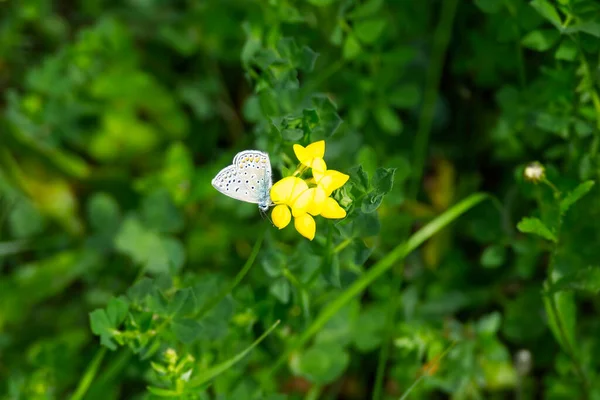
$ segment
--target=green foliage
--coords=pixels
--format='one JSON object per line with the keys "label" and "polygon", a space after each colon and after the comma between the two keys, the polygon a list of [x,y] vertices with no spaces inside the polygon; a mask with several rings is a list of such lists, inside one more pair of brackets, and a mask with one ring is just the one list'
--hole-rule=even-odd
{"label": "green foliage", "polygon": [[[452,0],[402,1],[364,0],[149,2],[52,2],[48,0],[0,1],[0,399],[282,399],[573,398],[592,399],[600,396],[599,374],[600,196],[596,183],[600,177],[600,3],[595,0]],[[209,182],[242,149],[258,149],[269,153],[275,182],[298,171],[292,145],[305,145],[325,139],[327,167],[349,175],[349,181],[331,195],[347,214],[344,219],[318,219],[315,239],[304,239],[291,226],[278,231],[255,207],[219,194]],[[538,176],[528,167],[537,158]]]}

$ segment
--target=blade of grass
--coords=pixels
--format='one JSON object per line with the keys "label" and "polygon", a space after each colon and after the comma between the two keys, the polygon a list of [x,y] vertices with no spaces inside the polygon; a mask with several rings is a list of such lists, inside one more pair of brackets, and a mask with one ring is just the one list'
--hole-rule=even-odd
{"label": "blade of grass", "polygon": [[89,388],[98,371],[106,353],[107,348],[102,347],[96,354],[84,374],[80,380],[75,392],[71,397],[70,400],[79,400],[83,399]]}
{"label": "blade of grass", "polygon": [[375,280],[388,270],[397,262],[401,260],[432,236],[489,196],[484,193],[476,193],[463,200],[424,226],[406,241],[398,245],[344,291],[334,300],[322,309],[317,317],[308,328],[279,358],[266,376],[269,376],[276,372],[285,362],[291,353],[305,344],[343,307],[351,300],[362,292]]}
{"label": "blade of grass", "polygon": [[231,367],[238,362],[248,354],[274,330],[279,324],[281,320],[277,320],[276,322],[247,348],[233,357],[211,368],[198,377],[190,381],[189,389],[200,386],[211,380]]}
{"label": "blade of grass", "polygon": [[256,241],[251,253],[243,267],[237,275],[232,283],[224,288],[223,290],[212,299],[205,304],[203,308],[198,311],[195,318],[199,318],[218,304],[241,282],[254,263],[262,244],[266,232],[264,229]]}

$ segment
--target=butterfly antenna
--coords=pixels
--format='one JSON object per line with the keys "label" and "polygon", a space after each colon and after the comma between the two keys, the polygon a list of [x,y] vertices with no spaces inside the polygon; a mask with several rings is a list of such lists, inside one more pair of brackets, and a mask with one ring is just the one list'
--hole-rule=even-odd
{"label": "butterfly antenna", "polygon": [[267,213],[261,210],[260,213],[264,220],[265,217],[273,226],[275,226],[271,219],[270,218]]}

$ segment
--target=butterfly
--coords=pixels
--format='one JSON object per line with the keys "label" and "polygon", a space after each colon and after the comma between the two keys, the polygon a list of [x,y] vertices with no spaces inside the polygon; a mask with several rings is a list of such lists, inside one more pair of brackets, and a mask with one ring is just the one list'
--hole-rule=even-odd
{"label": "butterfly", "polygon": [[232,198],[246,202],[258,204],[259,211],[266,212],[269,208],[273,204],[270,197],[270,190],[272,186],[272,177],[270,160],[267,153],[256,150],[247,150],[239,152],[234,158],[232,164],[221,170],[212,180],[212,185],[220,192]]}

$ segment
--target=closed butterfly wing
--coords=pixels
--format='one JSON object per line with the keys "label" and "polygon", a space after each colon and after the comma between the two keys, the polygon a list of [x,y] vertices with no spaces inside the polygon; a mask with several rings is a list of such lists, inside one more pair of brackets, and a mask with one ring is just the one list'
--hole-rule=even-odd
{"label": "closed butterfly wing", "polygon": [[233,164],[221,170],[212,181],[212,185],[220,192],[232,198],[246,202],[259,204],[260,209],[267,208],[270,203],[270,198],[269,194],[272,184],[270,160],[267,153],[254,150],[246,150],[237,154],[233,160]]}

